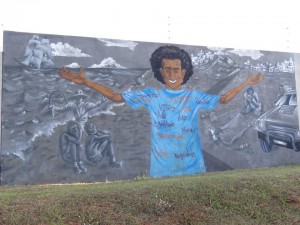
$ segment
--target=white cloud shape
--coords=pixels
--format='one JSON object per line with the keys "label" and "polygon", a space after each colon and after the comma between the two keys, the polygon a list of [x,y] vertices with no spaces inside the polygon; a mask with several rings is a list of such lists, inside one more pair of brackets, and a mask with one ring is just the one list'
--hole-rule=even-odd
{"label": "white cloud shape", "polygon": [[254,60],[256,60],[260,58],[260,57],[264,55],[259,51],[257,50],[246,50],[238,49],[235,49],[228,51],[234,54],[236,54],[240,56],[246,56],[250,57]]}
{"label": "white cloud shape", "polygon": [[74,62],[70,64],[65,66],[65,67],[70,68],[80,68],[80,65],[78,63]]}
{"label": "white cloud shape", "polygon": [[81,49],[74,47],[67,43],[57,42],[59,43],[51,43],[51,47],[53,50],[53,54],[56,56],[75,57],[92,57],[89,55],[84,53],[83,54]]}
{"label": "white cloud shape", "polygon": [[138,44],[139,43],[137,43],[133,41],[116,40],[110,39],[103,39],[99,38],[98,40],[102,42],[104,42],[107,47],[119,47],[128,48],[133,51]]}
{"label": "white cloud shape", "polygon": [[115,68],[124,69],[127,67],[122,66],[116,62],[113,58],[109,57],[108,57],[104,59],[103,59],[100,64],[94,64],[89,67],[90,68]]}

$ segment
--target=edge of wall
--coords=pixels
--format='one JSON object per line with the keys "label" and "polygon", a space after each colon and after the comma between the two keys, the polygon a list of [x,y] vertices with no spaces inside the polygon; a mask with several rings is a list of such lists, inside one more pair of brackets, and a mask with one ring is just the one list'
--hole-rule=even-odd
{"label": "edge of wall", "polygon": [[[297,99],[297,105],[300,106],[300,99],[299,95],[300,91],[300,53],[295,53],[294,55],[295,71],[296,88],[297,96],[298,96]],[[300,111],[299,107],[297,107],[298,109],[299,126],[300,128]]]}
{"label": "edge of wall", "polygon": [[[1,87],[0,92],[0,154],[1,152],[2,147],[2,135],[1,133],[2,129],[2,113],[1,115],[2,111],[2,71],[3,59],[2,61],[3,57],[3,52],[0,52],[0,89]],[[2,161],[1,158],[1,154],[0,155],[0,187],[2,183],[2,176],[1,161]]]}

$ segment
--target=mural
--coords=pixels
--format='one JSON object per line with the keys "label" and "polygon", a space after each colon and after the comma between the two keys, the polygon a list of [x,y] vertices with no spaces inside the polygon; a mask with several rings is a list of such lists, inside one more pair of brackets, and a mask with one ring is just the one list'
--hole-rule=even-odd
{"label": "mural", "polygon": [[155,43],[67,36],[24,33],[4,31],[2,110],[1,165],[1,185],[107,181],[132,179],[138,176],[150,176],[155,177],[193,174],[209,171],[217,171],[234,169],[277,166],[300,162],[300,139],[295,84],[295,69],[294,54],[290,53],[253,50],[227,49],[206,46],[170,45],[163,43]]}

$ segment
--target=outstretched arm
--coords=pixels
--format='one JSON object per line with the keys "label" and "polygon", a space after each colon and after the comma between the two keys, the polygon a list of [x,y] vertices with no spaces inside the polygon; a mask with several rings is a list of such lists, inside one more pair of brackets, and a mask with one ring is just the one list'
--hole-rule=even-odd
{"label": "outstretched arm", "polygon": [[264,75],[261,73],[259,73],[255,76],[249,73],[247,80],[243,83],[236,87],[230,90],[220,97],[219,103],[226,104],[230,101],[242,90],[246,87],[250,85],[252,85],[256,84],[260,82],[264,79]]}
{"label": "outstretched arm", "polygon": [[59,75],[63,78],[67,80],[71,81],[77,84],[84,85],[91,88],[95,90],[104,96],[112,101],[119,103],[125,102],[121,94],[116,92],[105,86],[101,84],[93,82],[87,79],[85,75],[84,74],[83,69],[81,68],[79,73],[75,73],[65,68],[63,68],[59,71]]}

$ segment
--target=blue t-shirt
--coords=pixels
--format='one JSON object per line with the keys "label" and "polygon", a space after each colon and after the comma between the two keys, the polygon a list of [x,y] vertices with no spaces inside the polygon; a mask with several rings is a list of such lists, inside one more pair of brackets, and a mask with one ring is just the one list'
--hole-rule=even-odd
{"label": "blue t-shirt", "polygon": [[220,96],[203,93],[199,91],[171,90],[165,88],[158,90],[151,88],[147,88],[143,90],[122,93],[123,97],[128,105],[134,109],[144,106],[149,110],[151,119],[152,129],[152,146],[150,166],[150,176],[155,177],[191,174],[195,174],[206,171],[206,168],[200,144],[200,140],[198,132],[198,111],[201,109],[212,109],[218,103]]}

